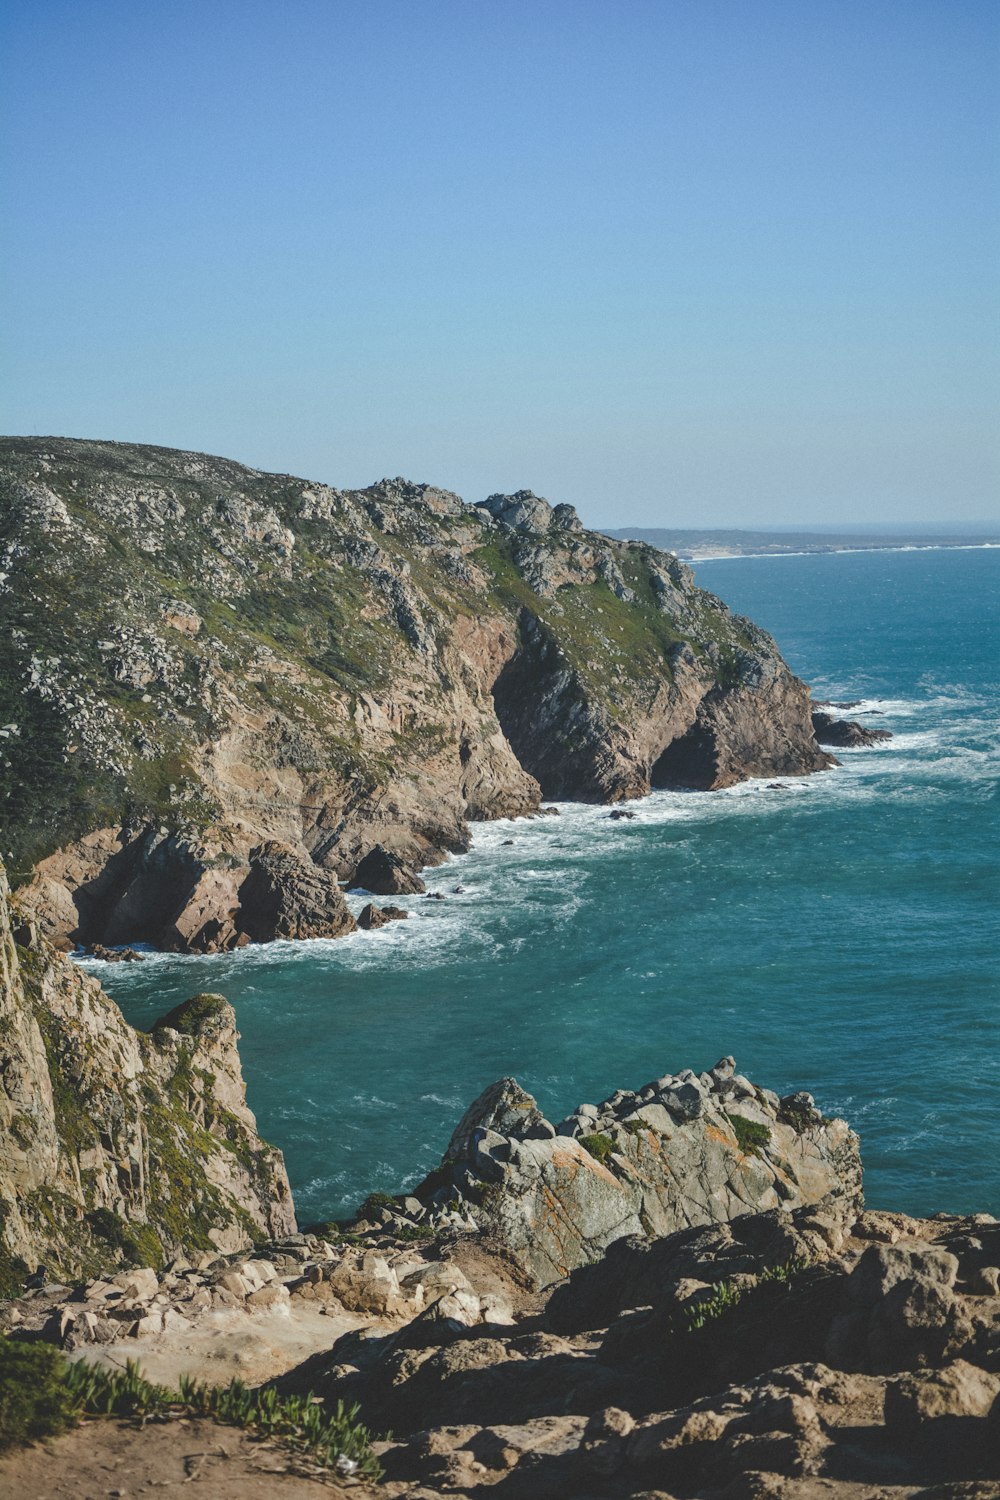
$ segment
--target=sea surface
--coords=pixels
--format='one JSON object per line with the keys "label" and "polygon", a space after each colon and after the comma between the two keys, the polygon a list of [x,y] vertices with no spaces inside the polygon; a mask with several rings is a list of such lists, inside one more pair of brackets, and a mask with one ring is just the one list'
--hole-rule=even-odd
{"label": "sea surface", "polygon": [[337,941],[270,945],[214,958],[156,956],[142,965],[91,964],[133,1024],[143,1025],[200,990],[222,991],[236,1005],[249,1098],[263,1134],[284,1149],[301,1221],[347,1215],[371,1189],[399,1190],[436,1165],[465,1106],[495,1077],[514,1074],[556,1121],[576,1105],[687,1066],[701,1071],[729,1052],[751,1078],[780,1092],[808,1088],[826,1113],[843,1114],[861,1134],[869,1204],[912,1212],[1000,1210],[1000,995],[997,982],[1000,550],[945,550],[725,559],[697,565],[697,581],[773,632],[787,660],[821,699],[861,699],[849,714],[895,735],[878,748],[842,752],[840,769],[771,787],[758,781],[717,793],[657,793],[633,805],[635,820],[610,821],[605,809],[560,803],[560,816],[478,826],[472,851],[427,873],[427,885],[449,899],[404,898],[411,920]]}

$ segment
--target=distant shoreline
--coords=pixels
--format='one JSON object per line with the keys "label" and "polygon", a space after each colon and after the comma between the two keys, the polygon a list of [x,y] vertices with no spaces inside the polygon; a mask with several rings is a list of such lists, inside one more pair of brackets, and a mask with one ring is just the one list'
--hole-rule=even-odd
{"label": "distant shoreline", "polygon": [[684,562],[693,563],[732,557],[803,556],[834,553],[941,550],[971,550],[1000,548],[1000,527],[987,524],[980,527],[961,527],[933,532],[919,530],[818,532],[789,530],[766,530],[747,528],[627,527],[608,530],[604,533],[619,540],[642,541],[675,555]]}
{"label": "distant shoreline", "polygon": [[867,547],[848,546],[840,547],[826,545],[810,549],[757,552],[735,550],[724,552],[703,552],[692,550],[677,551],[676,555],[681,561],[692,564],[714,561],[815,556],[835,554],[861,554],[868,553],[985,550],[1000,550],[1000,540],[987,542],[961,543],[938,542],[917,544],[909,543],[896,545],[884,544]]}

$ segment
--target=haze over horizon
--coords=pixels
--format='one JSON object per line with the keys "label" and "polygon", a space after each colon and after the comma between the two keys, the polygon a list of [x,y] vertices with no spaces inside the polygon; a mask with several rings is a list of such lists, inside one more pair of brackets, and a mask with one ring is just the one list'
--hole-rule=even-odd
{"label": "haze over horizon", "polygon": [[2,153],[0,424],[6,431],[147,442],[207,452],[352,488],[397,473],[447,486],[471,500],[518,487],[576,505],[588,525],[815,529],[984,525],[996,512],[1000,471],[997,184],[1000,11],[983,0],[849,0],[827,7],[763,0],[750,9],[725,0],[473,4],[294,0],[285,5],[177,0],[147,12],[118,1],[12,0],[0,20]]}

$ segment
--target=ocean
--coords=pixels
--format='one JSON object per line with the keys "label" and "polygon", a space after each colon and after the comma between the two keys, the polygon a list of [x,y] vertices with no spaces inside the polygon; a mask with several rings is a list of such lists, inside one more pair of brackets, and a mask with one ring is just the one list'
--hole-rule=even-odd
{"label": "ocean", "polygon": [[807,1088],[826,1114],[843,1114],[861,1135],[868,1205],[921,1214],[1000,1209],[1000,993],[997,982],[1000,550],[965,549],[722,559],[696,565],[697,581],[774,633],[788,663],[822,699],[861,700],[847,715],[895,735],[879,747],[839,752],[843,765],[828,773],[711,793],[658,793],[631,805],[635,819],[612,821],[604,808],[560,803],[560,816],[477,826],[472,851],[426,873],[427,886],[448,899],[400,898],[411,920],[337,941],[273,944],[213,958],[155,956],[140,966],[88,962],[132,1023],[142,1026],[202,989],[225,993],[236,1007],[248,1096],[263,1135],[284,1150],[301,1222],[347,1215],[370,1190],[401,1190],[436,1165],[464,1108],[492,1079],[514,1074],[556,1121],[577,1104],[688,1066],[701,1071],[729,1052],[753,1080],[781,1092]]}

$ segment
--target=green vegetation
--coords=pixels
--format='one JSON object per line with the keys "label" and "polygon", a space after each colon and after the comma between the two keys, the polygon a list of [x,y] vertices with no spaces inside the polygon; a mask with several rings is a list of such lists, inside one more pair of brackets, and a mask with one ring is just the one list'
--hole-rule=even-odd
{"label": "green vegetation", "polygon": [[768,1126],[740,1115],[727,1113],[727,1117],[733,1129],[739,1150],[745,1155],[760,1155],[762,1149],[771,1142],[771,1132]]}
{"label": "green vegetation", "polygon": [[789,1285],[808,1268],[809,1262],[804,1259],[793,1259],[773,1267],[764,1269],[757,1277],[755,1283],[741,1283],[729,1280],[715,1284],[709,1295],[685,1304],[673,1319],[673,1331],[682,1334],[694,1333],[725,1316],[764,1286],[771,1284]]}
{"label": "green vegetation", "polygon": [[15,1445],[54,1436],[70,1427],[77,1420],[79,1405],[66,1380],[67,1363],[52,1346],[39,1343],[16,1342],[4,1336],[0,1338],[0,1451]]}
{"label": "green vegetation", "polygon": [[391,1232],[394,1239],[404,1242],[414,1242],[428,1240],[434,1237],[435,1231],[430,1225],[394,1225]]}
{"label": "green vegetation", "polygon": [[359,1208],[357,1215],[359,1219],[373,1217],[383,1210],[387,1209],[391,1210],[396,1208],[396,1201],[392,1196],[384,1192],[372,1192],[366,1198]]}
{"label": "green vegetation", "polygon": [[339,1401],[327,1408],[312,1395],[282,1397],[270,1386],[252,1390],[237,1379],[225,1387],[210,1387],[182,1377],[176,1392],[148,1382],[132,1360],[123,1372],[66,1360],[52,1347],[44,1344],[21,1342],[0,1336],[0,1448],[60,1433],[76,1423],[81,1416],[158,1417],[208,1417],[220,1423],[245,1428],[301,1452],[323,1467],[336,1468],[340,1459],[357,1466],[349,1471],[356,1476],[376,1481],[382,1473],[371,1447],[373,1436],[359,1420],[359,1409]]}
{"label": "green vegetation", "polygon": [[191,1036],[197,1035],[207,1021],[214,1019],[228,1009],[228,1003],[222,995],[209,993],[201,993],[176,1007],[158,1021],[157,1029],[169,1029]]}
{"label": "green vegetation", "polygon": [[615,1142],[607,1135],[603,1133],[595,1133],[580,1137],[580,1143],[602,1166],[616,1149]]}
{"label": "green vegetation", "polygon": [[162,1246],[154,1231],[148,1225],[130,1225],[111,1210],[102,1207],[88,1212],[84,1216],[96,1239],[102,1241],[128,1265],[158,1267],[163,1261]]}

